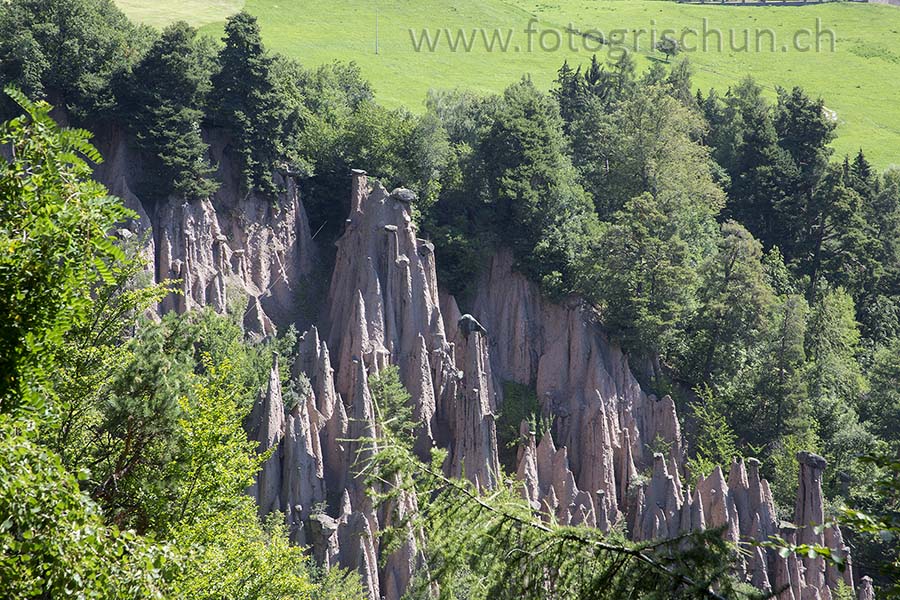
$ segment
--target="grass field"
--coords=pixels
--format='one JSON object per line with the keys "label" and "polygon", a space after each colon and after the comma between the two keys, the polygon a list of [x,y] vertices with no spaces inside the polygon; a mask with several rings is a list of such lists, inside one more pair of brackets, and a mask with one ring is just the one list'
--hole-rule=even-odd
{"label": "grass field", "polygon": [[151,25],[160,26],[179,20],[183,20],[195,26],[224,21],[230,15],[238,11],[244,4],[243,0],[115,0],[117,5],[133,20],[143,22]]}
{"label": "grass field", "polygon": [[[246,9],[259,17],[268,46],[312,66],[337,59],[357,61],[384,104],[420,110],[428,88],[466,87],[482,91],[498,91],[527,72],[541,87],[548,87],[563,59],[573,63],[589,61],[591,51],[584,48],[584,41],[594,44],[593,39],[567,33],[569,26],[583,33],[598,29],[609,40],[614,30],[621,30],[623,43],[636,51],[641,67],[662,57],[653,51],[648,33],[635,39],[636,29],[672,30],[677,38],[687,27],[702,31],[704,17],[708,28],[723,32],[723,48],[718,48],[717,37],[711,33],[709,50],[690,52],[697,87],[723,89],[750,73],[774,95],[775,86],[800,85],[814,94],[823,96],[839,122],[836,153],[853,153],[861,146],[879,167],[900,162],[900,7],[846,3],[794,7],[690,6],[662,0],[460,0],[451,4],[445,0],[371,0],[245,0]],[[238,0],[157,0],[153,3],[117,0],[130,16],[157,26],[184,17],[210,34],[220,35],[223,17],[243,4]],[[836,43],[832,53],[828,34],[822,36],[823,51],[802,52],[793,48],[794,33],[802,29],[815,31],[818,18],[820,30],[834,30]],[[474,40],[470,51],[451,51],[445,33],[458,40],[459,30]],[[438,46],[431,52],[424,43],[416,52],[410,31],[419,42],[426,27]],[[744,30],[750,31],[750,49],[741,51]],[[760,52],[753,48],[757,30],[762,30]],[[736,31],[736,50],[729,47],[730,30]],[[491,52],[484,43],[496,35]],[[561,48],[550,52],[557,38]],[[605,45],[597,54],[604,55],[610,47]],[[375,53],[377,19],[378,49]],[[506,52],[498,49],[505,40]]]}

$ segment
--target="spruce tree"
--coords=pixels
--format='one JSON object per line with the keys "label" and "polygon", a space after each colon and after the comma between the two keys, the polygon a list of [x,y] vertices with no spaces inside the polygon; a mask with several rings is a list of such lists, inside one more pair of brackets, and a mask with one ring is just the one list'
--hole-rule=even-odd
{"label": "spruce tree", "polygon": [[232,147],[240,173],[240,183],[248,191],[254,189],[272,197],[277,191],[272,176],[277,160],[281,155],[283,146],[283,127],[285,109],[278,91],[273,69],[273,59],[264,48],[256,18],[245,12],[241,12],[229,18],[225,27],[224,47],[219,54],[220,71],[214,75],[211,102],[213,123],[228,128],[232,135]]}
{"label": "spruce tree", "polygon": [[[761,88],[749,77],[731,91],[726,99],[726,112],[729,118],[731,133],[738,141],[735,150],[734,162],[729,169],[731,180],[728,209],[729,215],[740,222],[767,246],[778,245],[785,251],[790,250],[789,235],[784,232],[782,216],[790,216],[790,205],[798,174],[787,152],[778,145],[778,137],[770,107],[763,97]],[[787,207],[783,215],[776,215],[776,207]]]}
{"label": "spruce tree", "polygon": [[797,86],[789,93],[785,89],[778,88],[778,101],[775,108],[774,123],[778,138],[779,145],[789,153],[800,175],[801,193],[809,194],[817,181],[822,175],[832,151],[828,145],[834,138],[835,123],[826,116],[823,99],[812,100]]}
{"label": "spruce tree", "polygon": [[569,125],[582,113],[584,101],[582,86],[583,82],[580,72],[580,66],[573,70],[566,61],[558,71],[555,88],[550,92],[558,103],[561,116],[564,122],[564,127],[568,130]]}
{"label": "spruce tree", "polygon": [[556,293],[572,291],[573,266],[591,238],[597,223],[589,197],[578,183],[575,170],[565,152],[565,140],[557,107],[553,101],[534,87],[530,80],[523,80],[507,89],[490,131],[479,150],[485,167],[484,184],[492,204],[492,220],[495,231],[504,231],[503,243],[512,249],[524,271],[547,285],[547,290]]}
{"label": "spruce tree", "polygon": [[188,199],[199,199],[216,191],[217,185],[211,178],[213,172],[208,159],[208,148],[202,137],[200,126],[203,116],[203,102],[208,91],[210,74],[205,67],[202,47],[197,44],[196,31],[183,21],[166,28],[141,62],[134,69],[131,94],[134,105],[131,120],[139,145],[151,156],[147,187],[162,196],[173,193]]}
{"label": "spruce tree", "polygon": [[841,166],[832,165],[826,171],[806,208],[804,228],[807,234],[803,240],[802,269],[809,277],[808,299],[812,302],[818,294],[818,288],[824,278],[835,285],[841,285],[855,297],[860,297],[864,287],[867,273],[875,267],[873,256],[877,249],[877,243],[866,220],[861,196],[848,183]]}

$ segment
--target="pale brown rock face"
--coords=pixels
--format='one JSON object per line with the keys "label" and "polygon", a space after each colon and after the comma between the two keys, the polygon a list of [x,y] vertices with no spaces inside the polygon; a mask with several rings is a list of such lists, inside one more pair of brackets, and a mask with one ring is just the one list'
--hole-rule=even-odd
{"label": "pale brown rock face", "polygon": [[[797,456],[800,467],[799,484],[794,519],[794,523],[798,527],[797,540],[798,544],[824,545],[824,534],[815,532],[815,526],[825,524],[824,504],[821,486],[822,474],[826,465],[825,460],[820,456],[806,452],[801,452]],[[825,567],[824,560],[820,557],[803,559],[803,564],[806,569],[806,581],[807,585],[816,589],[824,588],[825,581]]]}
{"label": "pale brown rock face", "polygon": [[797,528],[797,544],[822,545],[827,547],[835,554],[847,557],[848,568],[842,573],[832,564],[827,564],[822,557],[810,558],[805,556],[801,561],[805,569],[803,580],[807,589],[817,590],[823,599],[830,599],[832,590],[842,581],[853,590],[854,584],[849,548],[844,544],[842,532],[837,525],[816,529],[826,523],[824,511],[824,499],[821,484],[826,462],[823,457],[807,452],[800,452],[797,456],[800,468],[794,523]]}
{"label": "pale brown rock face", "polygon": [[875,598],[874,590],[871,578],[867,576],[862,578],[860,582],[858,600],[874,600]]}
{"label": "pale brown rock face", "polygon": [[[532,385],[553,432],[538,439],[523,423],[517,473],[523,496],[540,516],[571,525],[583,524],[606,530],[622,523],[638,541],[721,526],[728,541],[764,540],[779,531],[772,495],[756,460],[736,461],[699,480],[694,491],[683,485],[684,447],[674,401],[668,397],[659,399],[643,391],[623,352],[602,327],[595,311],[575,298],[556,304],[541,297],[538,287],[514,271],[512,256],[504,251],[493,257],[478,282],[466,316],[452,296],[439,293],[433,246],[416,235],[407,192],[370,184],[364,172],[352,173],[351,211],[337,249],[321,331],[313,326],[300,338],[291,378],[309,380],[297,402],[285,407],[276,359],[267,384],[247,421],[248,432],[261,451],[274,450],[249,491],[258,501],[260,514],[284,512],[293,542],[310,545],[317,560],[326,567],[340,565],[358,571],[369,599],[400,600],[416,570],[423,567],[421,532],[410,529],[392,554],[384,557],[377,532],[418,511],[414,497],[404,497],[376,506],[357,470],[375,449],[361,439],[379,435],[368,379],[395,364],[411,399],[416,428],[415,452],[424,457],[434,445],[447,448],[446,474],[468,478],[481,489],[497,486],[500,474],[495,416],[503,410],[502,381]],[[316,253],[295,181],[284,179],[284,192],[274,200],[240,196],[231,182],[210,199],[188,203],[169,198],[147,210],[128,185],[126,149],[99,175],[116,185],[141,216],[128,227],[137,234],[157,224],[145,250],[152,259],[157,278],[181,278],[184,295],[167,298],[160,309],[182,311],[207,305],[224,312],[242,297],[248,299],[242,322],[250,335],[269,336],[298,319],[296,297],[308,284]],[[853,578],[812,559],[783,558],[750,546],[738,573],[760,589],[781,590],[780,599],[828,598],[840,579],[852,585]],[[840,531],[829,530],[817,536],[801,524],[822,522],[821,458],[802,454],[796,518],[798,543],[824,543],[837,552],[846,551]],[[870,599],[871,583],[859,585],[860,598]],[[653,473],[643,484],[639,472]]]}
{"label": "pale brown rock face", "polygon": [[275,176],[282,190],[274,200],[239,192],[231,159],[222,151],[227,142],[214,132],[211,148],[219,168],[220,190],[208,198],[190,201],[177,197],[159,198],[141,198],[136,195],[135,183],[141,176],[140,159],[129,150],[125,137],[114,133],[100,143],[108,159],[96,172],[97,178],[125,200],[125,204],[140,216],[128,227],[144,239],[144,252],[157,282],[167,279],[179,280],[180,295],[170,295],[159,305],[160,312],[188,310],[208,306],[219,312],[246,307],[245,329],[258,336],[272,335],[277,327],[296,322],[300,317],[296,299],[309,284],[308,279],[316,259],[316,251],[296,181],[288,176]]}
{"label": "pale brown rock face", "polygon": [[463,375],[449,416],[450,428],[450,451],[446,468],[450,476],[470,479],[480,488],[491,489],[497,484],[500,472],[496,432],[494,421],[497,403],[485,338],[480,332],[473,331],[459,341],[465,345],[461,353]]}
{"label": "pale brown rock face", "polygon": [[[598,449],[608,435],[614,458],[620,454],[623,430],[628,429],[633,459],[640,467],[649,466],[654,461],[649,445],[658,439],[669,447],[680,468],[683,453],[680,429],[673,402],[668,397],[660,400],[643,392],[628,365],[627,357],[600,326],[597,315],[577,299],[570,299],[563,305],[551,303],[542,298],[538,287],[513,269],[513,258],[509,252],[501,252],[493,258],[478,284],[472,313],[487,328],[494,367],[499,379],[534,385],[546,413],[556,416],[557,437],[569,447],[573,473],[582,485],[594,486],[598,481],[598,474],[582,474],[593,466],[582,468],[581,461],[592,464],[592,459],[603,454]],[[585,420],[594,424],[587,431],[581,425]],[[597,418],[605,414],[605,424],[601,425]],[[611,498],[617,490],[604,490]]]}

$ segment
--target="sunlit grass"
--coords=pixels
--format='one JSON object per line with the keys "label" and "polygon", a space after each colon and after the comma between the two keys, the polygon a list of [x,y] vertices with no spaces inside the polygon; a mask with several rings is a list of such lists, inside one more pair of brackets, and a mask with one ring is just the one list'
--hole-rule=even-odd
{"label": "sunlit grass", "polygon": [[[900,7],[851,3],[836,3],[798,7],[752,7],[679,4],[662,0],[402,0],[387,2],[349,0],[246,0],[246,9],[259,17],[267,45],[310,66],[337,60],[356,60],[383,104],[421,111],[427,89],[463,87],[485,92],[496,92],[528,73],[540,87],[548,89],[562,61],[587,62],[591,56],[576,42],[576,52],[569,49],[565,31],[570,24],[582,32],[596,28],[608,36],[613,29],[627,30],[626,41],[631,45],[634,29],[671,29],[679,33],[686,27],[702,29],[704,19],[725,34],[725,48],[689,54],[695,70],[695,85],[705,91],[713,86],[722,91],[748,73],[754,77],[774,96],[775,87],[802,86],[812,94],[824,97],[827,105],[837,115],[839,139],[834,143],[837,155],[852,154],[861,146],[879,167],[900,161]],[[194,23],[207,21],[203,31],[220,36],[228,4],[237,9],[238,1],[180,2],[166,0],[138,9],[134,0],[118,0],[134,16],[144,12],[147,22],[160,23],[194,12]],[[444,40],[435,52],[414,50],[409,30],[420,36],[422,28],[458,30],[512,30],[508,51],[487,51],[479,37],[470,52],[451,52]],[[835,52],[831,52],[826,36],[823,52],[801,52],[791,49],[793,33],[802,28],[814,30],[818,18],[821,28],[836,32]],[[776,50],[772,52],[765,37],[762,52],[729,50],[728,31],[749,29],[752,37],[757,29],[771,30],[776,36]],[[532,34],[532,52],[528,51],[525,29],[535,19],[534,30],[556,29],[564,36],[561,49],[553,52],[540,51],[537,34]],[[662,57],[644,36],[636,54],[641,68]],[[203,10],[189,11],[185,6],[207,5]],[[377,14],[378,50],[375,54]]]}

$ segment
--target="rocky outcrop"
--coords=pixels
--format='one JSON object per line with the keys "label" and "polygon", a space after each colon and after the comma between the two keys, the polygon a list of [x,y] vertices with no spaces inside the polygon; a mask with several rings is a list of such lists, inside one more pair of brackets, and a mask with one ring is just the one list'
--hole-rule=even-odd
{"label": "rocky outcrop", "polygon": [[[294,539],[309,541],[318,560],[326,566],[338,564],[359,571],[369,597],[399,600],[422,561],[420,533],[404,524],[418,509],[415,498],[404,495],[376,505],[360,470],[378,449],[372,440],[378,436],[375,405],[368,379],[395,364],[410,395],[417,430],[416,450],[425,456],[436,442],[448,448],[447,473],[467,477],[482,489],[495,486],[500,472],[494,416],[500,399],[483,331],[474,325],[460,327],[458,313],[448,325],[441,313],[431,245],[416,237],[406,193],[387,193],[378,183],[371,190],[364,172],[353,173],[351,213],[338,245],[329,298],[326,342],[314,326],[300,338],[292,375],[305,395],[302,403],[288,408],[278,421],[275,398],[279,396],[276,380],[252,417],[254,434],[267,442],[260,449],[276,449],[265,468],[281,477],[281,495],[268,492],[269,486],[258,484],[254,489],[262,512],[284,510],[292,529],[300,532]],[[400,542],[385,556],[376,533],[383,528],[400,526]],[[341,495],[341,506],[323,506],[322,497]],[[270,428],[283,428],[282,436],[267,435]],[[262,484],[271,478],[260,475]],[[451,329],[451,342],[444,331]]]}
{"label": "rocky outcrop", "polygon": [[[826,546],[835,554],[845,557],[849,564],[849,548],[844,545],[842,533],[837,525],[825,527],[824,500],[821,484],[826,462],[823,457],[807,452],[801,452],[796,456],[800,466],[799,483],[794,518],[794,523],[797,527],[797,544]],[[841,580],[853,589],[852,568],[846,569],[842,574],[832,565],[826,565],[824,558],[817,556],[813,558],[804,557],[802,561],[805,571],[802,582],[808,588],[818,591],[824,600],[831,600],[830,589],[835,589]]]}
{"label": "rocky outcrop", "polygon": [[261,454],[272,451],[272,453],[262,466],[250,491],[251,495],[255,497],[260,515],[263,516],[271,512],[282,509],[281,495],[282,491],[282,465],[283,451],[281,442],[285,434],[285,414],[278,365],[277,354],[273,359],[273,364],[270,370],[268,383],[265,392],[261,393],[248,418],[248,431],[250,439],[258,442],[257,451]]}
{"label": "rocky outcrop", "polygon": [[866,576],[861,579],[859,588],[858,600],[874,600],[875,598],[874,590],[871,577]]}
{"label": "rocky outcrop", "polygon": [[314,556],[319,564],[327,568],[339,566],[358,571],[363,585],[363,590],[368,600],[379,600],[381,597],[376,546],[376,539],[369,520],[363,512],[354,511],[349,494],[346,490],[341,497],[339,515],[334,519],[323,512],[311,516],[311,543]]}
{"label": "rocky outcrop", "polygon": [[480,331],[472,330],[467,334],[463,334],[461,357],[462,365],[462,379],[447,416],[450,426],[450,443],[446,469],[450,476],[468,478],[479,488],[493,488],[499,480],[500,469],[494,415],[497,409],[497,402],[485,338]]}
{"label": "rocky outcrop", "polygon": [[220,312],[247,302],[244,324],[257,335],[272,335],[274,324],[288,324],[298,318],[298,298],[306,276],[311,272],[314,253],[308,224],[300,200],[296,181],[285,177],[280,183],[284,191],[274,201],[250,195],[237,201],[219,191],[214,197],[190,202],[171,197],[157,207],[153,219],[156,278],[178,280],[181,294],[168,296],[161,304],[161,311],[175,310],[180,312],[209,305]]}
{"label": "rocky outcrop", "polygon": [[[824,545],[824,533],[816,533],[814,527],[824,523],[824,505],[821,487],[821,478],[827,462],[820,456],[806,452],[801,452],[797,456],[800,467],[799,484],[794,519],[795,523],[798,527],[798,544]],[[824,561],[820,558],[804,558],[804,563],[807,583],[817,588],[824,585]]]}
{"label": "rocky outcrop", "polygon": [[277,354],[273,359],[266,391],[261,395],[248,418],[249,438],[258,442],[258,453],[271,452],[248,492],[256,499],[260,517],[277,510],[285,513],[291,540],[299,544],[306,543],[304,524],[314,507],[325,500],[322,457],[316,424],[320,419],[312,395],[299,399],[294,406],[286,407],[283,400]]}
{"label": "rocky outcrop", "polygon": [[[513,259],[510,253],[502,252],[495,256],[479,281],[471,312],[488,331],[494,369],[499,379],[534,385],[545,413],[554,418],[556,438],[568,447],[572,470],[580,486],[600,489],[621,508],[624,500],[609,477],[610,471],[617,471],[616,480],[628,480],[632,461],[642,468],[653,463],[652,445],[667,445],[677,467],[681,469],[682,453],[680,427],[672,400],[668,398],[659,399],[644,392],[630,370],[626,356],[600,325],[598,315],[578,299],[570,299],[561,304],[548,302],[542,298],[538,287],[513,269]],[[629,448],[622,447],[627,432]],[[626,461],[621,458],[623,453],[631,456]]]}
{"label": "rocky outcrop", "polygon": [[343,400],[335,389],[334,374],[327,345],[319,336],[317,328],[313,327],[298,340],[298,348],[294,364],[294,377],[299,378],[303,375],[307,378],[316,410],[310,413],[316,417],[313,421],[313,429],[318,432],[317,439],[322,458],[324,479],[327,489],[332,490],[342,489],[348,469],[348,463],[346,443],[349,421]]}
{"label": "rocky outcrop", "polygon": [[[561,525],[577,525],[598,526],[607,531],[610,525],[609,516],[603,512],[599,513],[595,507],[595,500],[590,493],[578,489],[574,476],[568,467],[567,449],[563,448],[557,451],[551,435],[545,434],[542,438],[540,444],[536,444],[535,434],[531,432],[527,423],[523,422],[520,430],[525,442],[519,451],[517,476],[521,482],[522,495],[534,509],[546,518],[552,517]],[[601,498],[597,504],[604,509],[606,504]]]}
{"label": "rocky outcrop", "polygon": [[[628,520],[632,538],[638,541],[672,537],[692,531],[721,528],[725,540],[743,548],[742,556],[735,556],[739,574],[757,588],[775,592],[780,600],[831,599],[833,591],[842,583],[853,589],[852,569],[849,551],[837,526],[819,527],[825,523],[821,482],[824,459],[802,451],[798,456],[801,467],[794,524],[780,529],[772,495],[767,481],[759,476],[759,461],[736,459],[732,464],[727,482],[721,467],[717,467],[706,477],[699,478],[693,496],[689,487],[684,492],[662,454],[656,454],[652,477],[648,483],[639,487],[634,515]],[[773,549],[766,549],[754,543],[767,541],[777,534],[791,544],[823,545],[847,560],[848,568],[842,572],[821,558],[799,557],[793,554],[783,557]]]}
{"label": "rocky outcrop", "polygon": [[[683,446],[674,401],[644,393],[624,354],[601,326],[596,312],[575,298],[556,304],[542,298],[536,286],[514,271],[511,254],[498,254],[477,284],[470,314],[463,314],[453,297],[438,292],[432,245],[417,237],[406,190],[387,191],[358,171],[353,173],[351,211],[337,249],[323,332],[313,326],[300,338],[293,365],[291,405],[285,406],[276,356],[268,381],[247,422],[248,433],[269,456],[250,491],[258,502],[260,515],[281,510],[295,543],[310,545],[320,564],[345,566],[359,572],[369,599],[399,600],[422,562],[421,533],[404,524],[418,509],[415,498],[403,496],[375,504],[358,469],[376,449],[370,439],[377,437],[376,409],[368,379],[395,364],[410,395],[416,426],[416,451],[424,457],[434,445],[447,448],[446,474],[469,478],[479,489],[497,486],[500,471],[495,415],[503,409],[502,382],[507,380],[533,386],[552,429],[539,439],[523,424],[517,471],[523,495],[538,514],[564,524],[596,526],[606,531],[623,522],[637,541],[720,527],[730,542],[762,541],[777,533],[798,543],[823,543],[836,552],[847,552],[839,529],[816,532],[808,523],[822,523],[821,458],[802,454],[795,529],[779,531],[772,495],[756,460],[735,461],[726,473],[719,467],[692,488],[683,486]],[[149,207],[131,193],[139,217],[128,229],[134,236],[156,224],[149,245],[158,278],[178,277],[183,295],[166,298],[161,309],[182,311],[201,306],[224,310],[234,307],[236,296],[248,298],[243,320],[246,331],[261,336],[274,335],[277,327],[297,320],[296,295],[303,291],[315,253],[295,183],[286,177],[282,195],[274,201],[239,196],[228,184],[211,198],[190,203],[169,199]],[[759,588],[778,591],[781,599],[829,598],[840,580],[852,585],[850,572],[841,573],[816,559],[786,557],[748,545],[740,574]],[[400,542],[386,555],[377,532],[400,525]],[[106,174],[128,195],[128,177],[117,177],[115,164]],[[638,473],[649,469],[653,475],[643,484]]]}
{"label": "rocky outcrop", "polygon": [[322,418],[317,412],[312,395],[298,400],[294,406],[290,408],[284,423],[285,435],[282,444],[282,487],[281,494],[282,504],[292,541],[303,546],[306,542],[304,526],[313,509],[325,500],[322,453],[316,425]]}
{"label": "rocky outcrop", "polygon": [[414,409],[419,428],[420,447],[429,447],[433,443],[438,393],[435,380],[446,381],[456,374],[445,372],[452,363],[440,312],[433,252],[433,247],[427,242],[419,240],[406,203],[388,194],[380,184],[370,190],[365,172],[354,171],[351,201],[351,209],[344,233],[337,243],[338,248],[329,296],[329,324],[328,346],[338,359],[337,391],[346,394],[350,361],[361,360],[372,372],[378,372],[389,364],[398,365],[403,382],[414,395]]}
{"label": "rocky outcrop", "polygon": [[261,336],[273,335],[276,326],[285,326],[302,319],[298,300],[306,291],[316,252],[295,178],[276,174],[276,183],[282,191],[273,199],[240,192],[237,171],[227,151],[228,140],[217,131],[210,134],[210,147],[221,188],[210,197],[191,201],[172,196],[164,198],[140,197],[136,189],[143,176],[140,154],[132,150],[121,132],[112,130],[98,142],[107,160],[96,171],[95,176],[139,216],[125,226],[143,242],[143,253],[157,282],[175,280],[180,293],[170,295],[161,302],[159,311],[183,311],[208,306],[219,312],[245,310],[244,325],[248,332]]}

